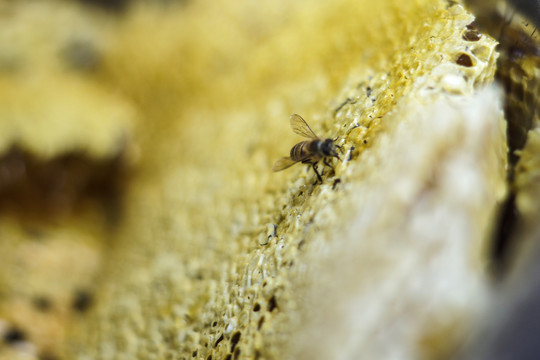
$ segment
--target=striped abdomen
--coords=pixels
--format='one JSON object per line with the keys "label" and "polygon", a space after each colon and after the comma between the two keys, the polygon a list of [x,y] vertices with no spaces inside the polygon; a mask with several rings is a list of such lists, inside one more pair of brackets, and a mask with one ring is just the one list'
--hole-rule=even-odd
{"label": "striped abdomen", "polygon": [[290,157],[293,161],[298,162],[304,162],[309,163],[318,161],[322,156],[320,148],[320,144],[323,142],[319,139],[314,140],[308,140],[298,143],[291,149],[290,153]]}

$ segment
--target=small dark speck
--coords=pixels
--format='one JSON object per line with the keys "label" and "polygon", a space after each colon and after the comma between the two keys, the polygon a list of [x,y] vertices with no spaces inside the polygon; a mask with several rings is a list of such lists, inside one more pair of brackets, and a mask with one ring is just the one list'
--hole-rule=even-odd
{"label": "small dark speck", "polygon": [[218,326],[217,325],[217,321],[215,321],[212,323],[212,327]]}
{"label": "small dark speck", "polygon": [[207,358],[207,360],[212,360],[212,355],[209,355]]}
{"label": "small dark speck", "polygon": [[193,350],[192,357],[196,358],[194,357],[197,357],[198,352],[196,349],[194,352]]}
{"label": "small dark speck", "polygon": [[367,98],[368,97],[370,97],[372,93],[372,88],[368,86],[366,89]]}
{"label": "small dark speck", "polygon": [[49,311],[52,307],[52,301],[48,298],[43,296],[39,296],[35,298],[34,298],[32,302],[35,308],[40,311],[45,312]]}
{"label": "small dark speck", "polygon": [[355,149],[355,148],[353,145],[350,149],[348,159],[347,157],[347,161],[351,161],[352,159],[353,153]]}
{"label": "small dark speck", "polygon": [[224,337],[222,333],[221,335],[216,341],[214,345],[214,347],[217,347],[218,345],[224,338]]}
{"label": "small dark speck", "polygon": [[274,295],[269,300],[267,310],[269,311],[267,312],[272,312],[277,306],[276,300]]}
{"label": "small dark speck", "polygon": [[232,359],[232,355],[231,354],[227,354],[224,359],[225,360],[231,360]]}
{"label": "small dark speck", "polygon": [[84,290],[80,290],[75,293],[75,294],[72,305],[73,309],[77,311],[82,313],[89,309],[93,302],[93,298],[92,294],[88,291]]}
{"label": "small dark speck", "polygon": [[335,179],[332,186],[332,190],[335,190],[336,186],[340,183],[341,183],[341,181],[338,177],[338,179]]}
{"label": "small dark speck", "polygon": [[466,67],[472,67],[473,65],[473,63],[471,57],[467,54],[464,53],[460,54],[456,61],[457,64]]}
{"label": "small dark speck", "polygon": [[163,337],[163,341],[166,343],[171,343],[174,339],[173,335],[171,334],[164,334]]}
{"label": "small dark speck", "polygon": [[258,303],[256,303],[253,308],[254,313],[255,312],[258,312],[260,309],[260,304]]}
{"label": "small dark speck", "polygon": [[3,336],[4,342],[8,344],[14,344],[20,342],[22,342],[26,340],[26,335],[20,330],[14,327],[8,330]]}

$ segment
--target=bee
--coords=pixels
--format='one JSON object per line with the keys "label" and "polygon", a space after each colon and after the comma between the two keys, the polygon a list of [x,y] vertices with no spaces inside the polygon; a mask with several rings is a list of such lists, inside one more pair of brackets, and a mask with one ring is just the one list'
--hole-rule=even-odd
{"label": "bee", "polygon": [[304,164],[310,164],[315,172],[320,183],[322,184],[322,179],[321,175],[317,170],[317,164],[322,158],[324,165],[334,169],[328,162],[328,157],[334,157],[340,160],[337,149],[341,150],[341,146],[335,144],[335,140],[329,138],[323,139],[318,137],[311,129],[304,119],[299,114],[293,114],[290,118],[290,124],[294,133],[310,139],[298,143],[292,147],[289,157],[282,157],[275,162],[272,168],[274,172],[280,171],[288,168],[296,163],[300,162]]}

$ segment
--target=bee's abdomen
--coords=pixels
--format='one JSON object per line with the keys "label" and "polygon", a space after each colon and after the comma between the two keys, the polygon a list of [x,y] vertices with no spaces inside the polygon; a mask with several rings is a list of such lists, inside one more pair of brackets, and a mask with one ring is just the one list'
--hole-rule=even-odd
{"label": "bee's abdomen", "polygon": [[305,162],[316,161],[320,158],[318,149],[320,140],[316,139],[311,141],[304,141],[297,144],[291,149],[290,154],[291,159],[295,161],[301,161]]}
{"label": "bee's abdomen", "polygon": [[290,155],[291,159],[295,161],[301,161],[309,156],[309,141],[304,141],[299,143],[298,143],[291,148]]}
{"label": "bee's abdomen", "polygon": [[308,151],[308,142],[304,141],[304,142],[297,143],[297,144],[293,146],[290,152],[290,157],[295,161],[299,161],[305,158],[309,154]]}

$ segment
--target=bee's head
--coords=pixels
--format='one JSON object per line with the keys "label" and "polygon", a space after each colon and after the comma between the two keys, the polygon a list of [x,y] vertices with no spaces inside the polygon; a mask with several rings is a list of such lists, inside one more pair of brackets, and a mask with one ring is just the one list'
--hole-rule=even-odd
{"label": "bee's head", "polygon": [[324,139],[323,143],[321,148],[324,155],[326,156],[339,158],[337,151],[337,148],[332,139]]}

